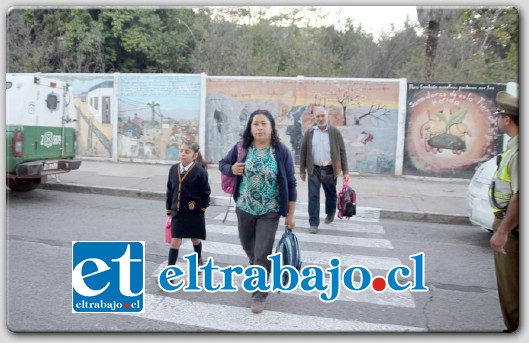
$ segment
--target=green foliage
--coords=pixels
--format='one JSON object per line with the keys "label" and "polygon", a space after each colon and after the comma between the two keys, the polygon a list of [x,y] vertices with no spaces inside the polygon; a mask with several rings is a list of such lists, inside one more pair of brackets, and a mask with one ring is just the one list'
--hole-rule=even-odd
{"label": "green foliage", "polygon": [[[391,29],[376,40],[351,19],[328,26],[318,26],[315,21],[309,21],[308,11],[322,19],[326,16],[316,7],[287,7],[283,12],[271,15],[267,7],[157,8],[142,7],[114,8],[12,8],[7,15],[7,72],[128,73],[206,73],[210,75],[255,76],[286,76],[368,78],[406,78],[412,82],[421,82],[424,70],[426,37],[422,28],[408,21],[402,30]],[[519,32],[519,15],[514,7],[470,8],[453,9],[444,13],[421,9],[422,21],[427,20],[429,15],[439,15],[440,29],[434,65],[436,82],[502,83],[518,80]]]}
{"label": "green foliage", "polygon": [[443,17],[440,23],[440,32],[435,63],[435,82],[455,82],[502,83],[518,80],[518,59],[517,55],[518,47],[519,23],[517,11],[512,8],[490,8],[464,9],[454,12],[449,16]]}

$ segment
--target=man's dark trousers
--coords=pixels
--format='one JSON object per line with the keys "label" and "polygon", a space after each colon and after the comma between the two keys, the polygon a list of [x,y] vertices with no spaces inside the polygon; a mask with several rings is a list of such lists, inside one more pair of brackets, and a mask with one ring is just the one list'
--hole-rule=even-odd
{"label": "man's dark trousers", "polygon": [[334,215],[336,211],[337,197],[337,193],[336,189],[337,179],[334,175],[332,166],[323,167],[315,166],[312,174],[308,176],[309,219],[309,223],[311,227],[318,227],[320,220],[320,188],[323,187],[326,200],[325,201],[325,211],[327,215]]}

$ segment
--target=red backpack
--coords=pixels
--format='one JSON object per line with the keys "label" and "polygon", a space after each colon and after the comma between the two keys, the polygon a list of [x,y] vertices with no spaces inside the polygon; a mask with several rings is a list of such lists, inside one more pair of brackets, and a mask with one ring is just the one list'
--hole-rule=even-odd
{"label": "red backpack", "polygon": [[341,220],[345,217],[349,219],[352,216],[356,215],[356,192],[349,186],[347,182],[344,181],[343,187],[340,193],[339,191],[337,204],[338,216]]}

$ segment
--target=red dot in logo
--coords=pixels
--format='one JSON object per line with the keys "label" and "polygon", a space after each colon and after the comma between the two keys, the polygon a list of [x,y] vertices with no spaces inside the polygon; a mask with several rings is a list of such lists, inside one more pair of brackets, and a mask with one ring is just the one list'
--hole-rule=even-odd
{"label": "red dot in logo", "polygon": [[386,282],[384,278],[382,277],[375,277],[372,282],[372,288],[376,291],[380,292],[384,290],[386,287]]}
{"label": "red dot in logo", "polygon": [[125,309],[126,307],[127,309],[131,306],[130,305],[129,303],[125,303],[124,307],[125,305]]}

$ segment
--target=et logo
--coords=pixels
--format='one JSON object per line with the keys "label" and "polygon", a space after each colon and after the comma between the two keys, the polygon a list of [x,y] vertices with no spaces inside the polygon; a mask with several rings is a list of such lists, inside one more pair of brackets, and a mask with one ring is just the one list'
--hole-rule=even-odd
{"label": "et logo", "polygon": [[73,241],[72,246],[72,313],[94,313],[125,312],[144,313],[144,292],[145,288],[144,281],[145,266],[144,241]]}

